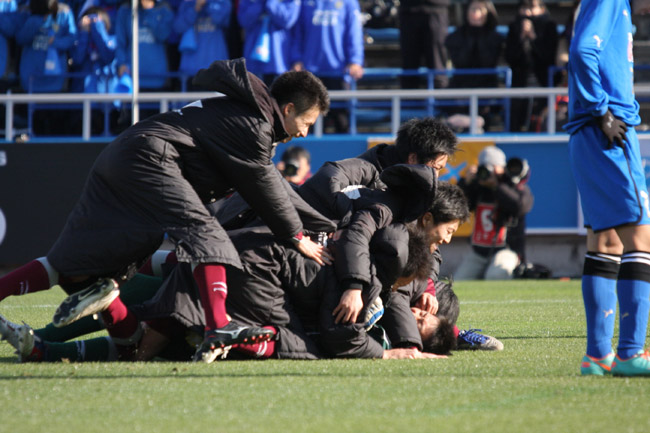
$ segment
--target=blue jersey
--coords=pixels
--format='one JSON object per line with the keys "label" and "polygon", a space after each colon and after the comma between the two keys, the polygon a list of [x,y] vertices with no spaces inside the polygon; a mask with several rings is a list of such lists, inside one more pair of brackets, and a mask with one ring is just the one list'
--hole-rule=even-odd
{"label": "blue jersey", "polygon": [[[172,30],[173,12],[165,5],[156,5],[153,9],[139,9],[138,14],[140,87],[147,89],[158,89],[164,86],[168,72],[168,66],[166,50],[166,41]],[[131,51],[132,35],[131,12],[130,5],[124,5],[118,10],[116,27],[117,49],[117,69],[124,65],[131,69]]]}
{"label": "blue jersey", "polygon": [[[240,0],[237,16],[239,22],[244,30],[245,36],[243,52],[246,59],[246,66],[249,71],[258,75],[269,74],[280,74],[290,69],[291,30],[296,23],[300,14],[301,0]],[[262,23],[263,19],[268,19],[269,43],[269,59],[265,62],[253,59],[253,53],[262,29]]]}
{"label": "blue jersey", "polygon": [[20,82],[24,90],[33,93],[62,91],[67,70],[67,52],[74,44],[76,37],[76,27],[73,15],[67,4],[59,3],[58,13],[55,18],[50,14],[46,16],[38,15],[29,15],[24,23],[16,33],[16,41],[22,48],[21,59],[19,68]]}
{"label": "blue jersey", "polygon": [[621,119],[628,125],[636,125],[640,124],[639,105],[634,97],[633,82],[632,26],[630,5],[628,0],[583,0],[577,10],[573,37],[571,41],[569,57],[569,121],[565,128],[570,134],[597,116],[603,116],[608,109],[617,117]]}
{"label": "blue jersey", "polygon": [[629,128],[622,146],[609,144],[606,137],[593,119],[604,114],[609,110],[618,118],[631,126],[639,123],[639,104],[634,100],[631,12],[628,0],[605,1],[583,0],[577,13],[574,33],[569,56],[569,122],[565,127],[570,133],[569,154],[573,172],[580,195],[585,225],[596,231],[619,227],[628,224],[650,224],[650,206],[645,177],[637,136],[633,128]]}
{"label": "blue jersey", "polygon": [[116,44],[115,37],[107,32],[106,26],[102,20],[91,21],[88,31],[79,30],[76,43],[71,53],[73,67],[72,72],[85,75],[81,77],[75,75],[70,82],[70,91],[74,93],[110,93],[114,87],[113,80],[114,73],[113,66],[116,50]]}
{"label": "blue jersey", "polygon": [[174,22],[174,30],[177,34],[181,35],[192,28],[194,32],[195,46],[190,49],[181,50],[181,58],[179,70],[188,75],[193,76],[202,68],[207,68],[214,60],[225,60],[229,58],[224,32],[229,25],[232,5],[230,0],[208,0],[198,13],[195,9],[196,0],[185,0],[180,6]]}
{"label": "blue jersey", "polygon": [[13,38],[15,31],[17,27],[16,24],[18,21],[18,5],[16,0],[0,0],[0,79],[5,75],[8,63],[9,54],[8,39]]}
{"label": "blue jersey", "polygon": [[354,64],[363,65],[364,54],[361,17],[358,0],[303,0],[300,17],[294,29],[292,54],[294,62],[302,62],[306,69],[315,73],[342,73],[348,64]]}

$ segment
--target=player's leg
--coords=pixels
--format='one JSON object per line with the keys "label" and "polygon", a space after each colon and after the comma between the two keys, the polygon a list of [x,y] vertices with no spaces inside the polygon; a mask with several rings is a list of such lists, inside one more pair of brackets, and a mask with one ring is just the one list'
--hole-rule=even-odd
{"label": "player's leg", "polygon": [[26,264],[3,276],[0,280],[0,300],[10,296],[23,295],[49,289],[51,287],[59,283],[59,273],[56,271],[45,257],[41,257]]}
{"label": "player's leg", "polygon": [[612,373],[619,375],[631,376],[640,375],[650,375],[650,358],[644,350],[646,333],[650,308],[650,225],[635,225],[619,227],[617,231],[625,247],[621,260],[621,265],[618,277],[617,290],[619,306],[619,324],[620,332],[616,358],[612,367]]}
{"label": "player's leg", "polygon": [[174,251],[166,250],[157,250],[145,263],[139,270],[138,273],[156,277],[163,277],[163,265],[169,265],[178,263],[176,255]]}
{"label": "player's leg", "polygon": [[109,337],[104,337],[87,340],[82,340],[65,343],[49,342],[38,337],[30,326],[26,324],[18,325],[0,319],[0,335],[15,348],[20,362],[50,362],[66,360],[71,362],[94,361],[108,361],[117,360],[118,354],[115,345]]}
{"label": "player's leg", "polygon": [[245,326],[231,321],[226,312],[226,301],[228,294],[225,266],[214,263],[204,263],[193,267],[193,275],[199,290],[201,301],[205,314],[205,337],[195,356],[195,360],[209,363],[226,353],[231,346],[238,344],[253,344],[269,340],[274,336],[273,330],[254,326]]}
{"label": "player's leg", "polygon": [[[617,356],[624,361],[632,360],[623,364],[619,363],[618,373],[615,371],[616,359],[612,364],[612,373],[628,375],[647,374],[643,368],[626,368],[630,365],[645,364],[644,358],[633,353],[642,349],[644,342],[639,336],[642,330],[644,338],[648,312],[644,306],[648,301],[650,285],[650,238],[644,225],[650,224],[650,214],[645,177],[637,136],[633,128],[628,130],[623,146],[610,146],[604,136],[595,125],[587,124],[571,135],[569,143],[569,152],[575,179],[580,192],[585,224],[597,233],[615,228],[618,236],[624,247],[616,283],[621,331]],[[598,319],[598,315],[614,310],[614,306],[589,307],[590,298],[585,298],[585,306],[589,319],[590,310],[595,315],[592,319]],[[595,278],[596,284],[608,289],[597,289],[599,293],[607,292],[605,304],[613,305],[611,294],[611,283]],[[596,244],[591,243],[588,249],[595,253],[606,253],[600,256],[593,255],[594,260],[607,259],[606,251],[599,251]],[[608,272],[596,266],[591,268],[591,272],[602,276]],[[602,343],[599,354],[606,350],[606,343]],[[609,261],[616,262],[617,258],[612,256]],[[618,249],[610,252],[622,251]]]}
{"label": "player's leg", "polygon": [[612,341],[614,330],[617,299],[616,294],[616,284],[619,271],[621,254],[623,250],[623,245],[613,229],[596,233],[588,229],[587,242],[587,251],[584,262],[582,282],[582,292],[586,318],[587,332],[587,346],[586,353],[581,363],[581,375],[602,375],[610,372],[613,359]]}

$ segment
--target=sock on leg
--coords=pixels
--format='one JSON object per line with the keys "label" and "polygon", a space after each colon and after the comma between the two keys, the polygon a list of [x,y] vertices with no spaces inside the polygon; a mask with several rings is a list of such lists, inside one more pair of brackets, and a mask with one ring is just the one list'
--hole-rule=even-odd
{"label": "sock on leg", "polygon": [[202,305],[205,311],[206,326],[206,330],[210,330],[220,328],[226,326],[229,322],[226,312],[226,302],[227,294],[226,273],[224,265],[215,264],[208,264],[202,263],[193,268],[193,274],[199,289]]}
{"label": "sock on leg", "polygon": [[53,269],[45,257],[41,257],[26,264],[9,273],[0,279],[0,300],[13,295],[21,295],[46,290],[58,282],[58,272]]}
{"label": "sock on leg", "polygon": [[628,359],[644,348],[647,325],[650,308],[650,253],[634,251],[624,253],[622,257],[617,286],[617,290],[619,305],[619,321],[620,333],[617,354],[622,359]]}
{"label": "sock on leg", "polygon": [[128,339],[136,334],[140,328],[139,323],[136,317],[124,304],[118,296],[109,306],[106,310],[101,313],[103,321],[110,336],[114,339]]}
{"label": "sock on leg", "polygon": [[162,275],[162,265],[167,263],[174,264],[178,262],[174,251],[164,250],[157,250],[138,271],[139,273],[152,276],[161,277]]}
{"label": "sock on leg", "polygon": [[95,361],[109,361],[114,360],[109,356],[111,352],[110,348],[111,340],[103,336],[99,338],[62,343],[47,342],[46,360],[52,362],[57,362],[66,359],[72,362]]}
{"label": "sock on leg", "polygon": [[614,330],[617,298],[616,293],[616,283],[620,265],[621,256],[594,252],[588,252],[585,257],[582,281],[582,292],[585,310],[587,330],[587,355],[599,359],[612,352],[612,341]]}
{"label": "sock on leg", "polygon": [[91,316],[84,317],[68,325],[61,327],[55,327],[51,322],[44,328],[34,330],[35,335],[45,341],[52,342],[63,342],[104,329],[103,321],[91,314]]}

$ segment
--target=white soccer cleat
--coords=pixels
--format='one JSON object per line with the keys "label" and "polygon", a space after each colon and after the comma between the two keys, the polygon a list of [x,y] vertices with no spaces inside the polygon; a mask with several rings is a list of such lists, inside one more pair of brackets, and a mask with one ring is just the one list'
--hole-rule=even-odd
{"label": "white soccer cleat", "polygon": [[6,341],[12,346],[16,349],[18,349],[20,337],[20,330],[21,326],[8,320],[4,316],[0,315],[0,331],[1,339]]}

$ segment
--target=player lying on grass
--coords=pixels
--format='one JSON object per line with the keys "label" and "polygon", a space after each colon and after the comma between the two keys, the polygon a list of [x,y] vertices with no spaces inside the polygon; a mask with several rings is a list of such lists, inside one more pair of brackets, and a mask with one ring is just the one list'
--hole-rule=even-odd
{"label": "player lying on grass", "polygon": [[[353,227],[349,232],[354,232],[346,243],[350,245],[356,242],[367,243],[370,236],[380,227],[385,225],[395,218],[408,220],[415,218],[419,209],[431,202],[435,188],[435,178],[431,169],[423,166],[396,166],[388,170],[382,175],[387,185],[391,187],[384,191],[372,191],[372,199],[367,197],[368,207],[359,213],[358,218],[359,224]],[[135,319],[129,318],[128,311],[118,298],[112,302],[111,315],[102,314],[110,333],[118,333],[118,338],[125,339],[131,338],[136,332],[134,328]],[[346,248],[340,248],[340,254],[344,257],[352,257],[355,263],[362,264],[352,268],[360,270],[354,275],[367,280],[368,276],[362,267],[367,266],[362,258],[367,259],[368,253],[363,248],[357,249],[355,254],[349,253]],[[218,347],[212,347],[211,350],[222,350]]]}
{"label": "player lying on grass", "polygon": [[[233,243],[241,248],[240,253],[247,272],[229,268],[232,283],[228,306],[235,322],[272,326],[275,340],[254,345],[235,346],[234,349],[254,357],[313,359],[330,356],[399,358],[432,357],[414,348],[385,350],[365,332],[366,323],[345,323],[339,315],[334,313],[341,291],[332,266],[320,266],[274,240],[268,233],[248,232],[233,236]],[[39,335],[65,332],[71,337],[69,329],[48,327],[33,332],[27,325],[19,326],[0,319],[0,330],[10,343],[16,346],[22,361],[55,361],[65,358],[71,361],[115,359],[119,355],[125,360],[142,360],[157,356],[173,359],[189,360],[194,352],[203,325],[201,307],[189,268],[183,264],[178,264],[153,298],[142,305],[133,305],[129,313],[150,319],[136,351],[134,342],[100,338],[83,342],[53,343],[40,340]],[[406,231],[403,225],[397,224],[380,231],[373,247],[373,290],[380,291],[393,280],[382,283],[378,279],[387,277],[391,269],[399,269],[404,255],[400,244],[396,248],[385,245],[403,237],[394,235]],[[421,331],[421,339],[433,345],[437,334],[447,335],[446,346],[440,351],[446,351],[454,341],[451,326],[427,313],[414,308],[411,318]],[[406,263],[404,272],[412,278],[414,265],[425,277],[431,262],[420,260],[430,257],[424,236],[409,238],[411,257],[420,259]],[[318,320],[324,322],[320,327],[322,337],[318,343],[306,333],[302,318],[308,319],[307,327],[319,328]],[[148,282],[147,277],[139,276],[123,287],[127,296],[130,291],[129,285]],[[82,322],[69,325],[81,333],[80,326]],[[138,288],[134,292],[141,294],[148,289]],[[283,286],[292,288],[286,291]]]}
{"label": "player lying on grass", "polygon": [[[368,254],[367,247],[370,239],[375,231],[395,221],[412,221],[427,210],[433,201],[435,195],[436,185],[435,173],[430,167],[419,165],[395,165],[382,172],[381,179],[386,186],[385,190],[366,190],[362,197],[355,201],[356,210],[355,221],[344,234],[346,248],[341,248],[337,254],[342,258],[338,262],[349,267],[338,273],[343,284],[352,285],[359,289],[369,280],[368,269]],[[104,321],[112,333],[122,338],[130,338],[132,331],[131,320],[126,320],[126,308],[117,297],[102,314]],[[212,351],[220,351],[222,347],[249,340],[246,335],[234,333],[218,340],[208,341],[197,350],[197,359],[213,359]],[[212,305],[212,309],[226,313],[225,297],[220,297],[218,303]],[[244,328],[255,330],[258,335],[270,335],[268,331],[257,328]]]}

